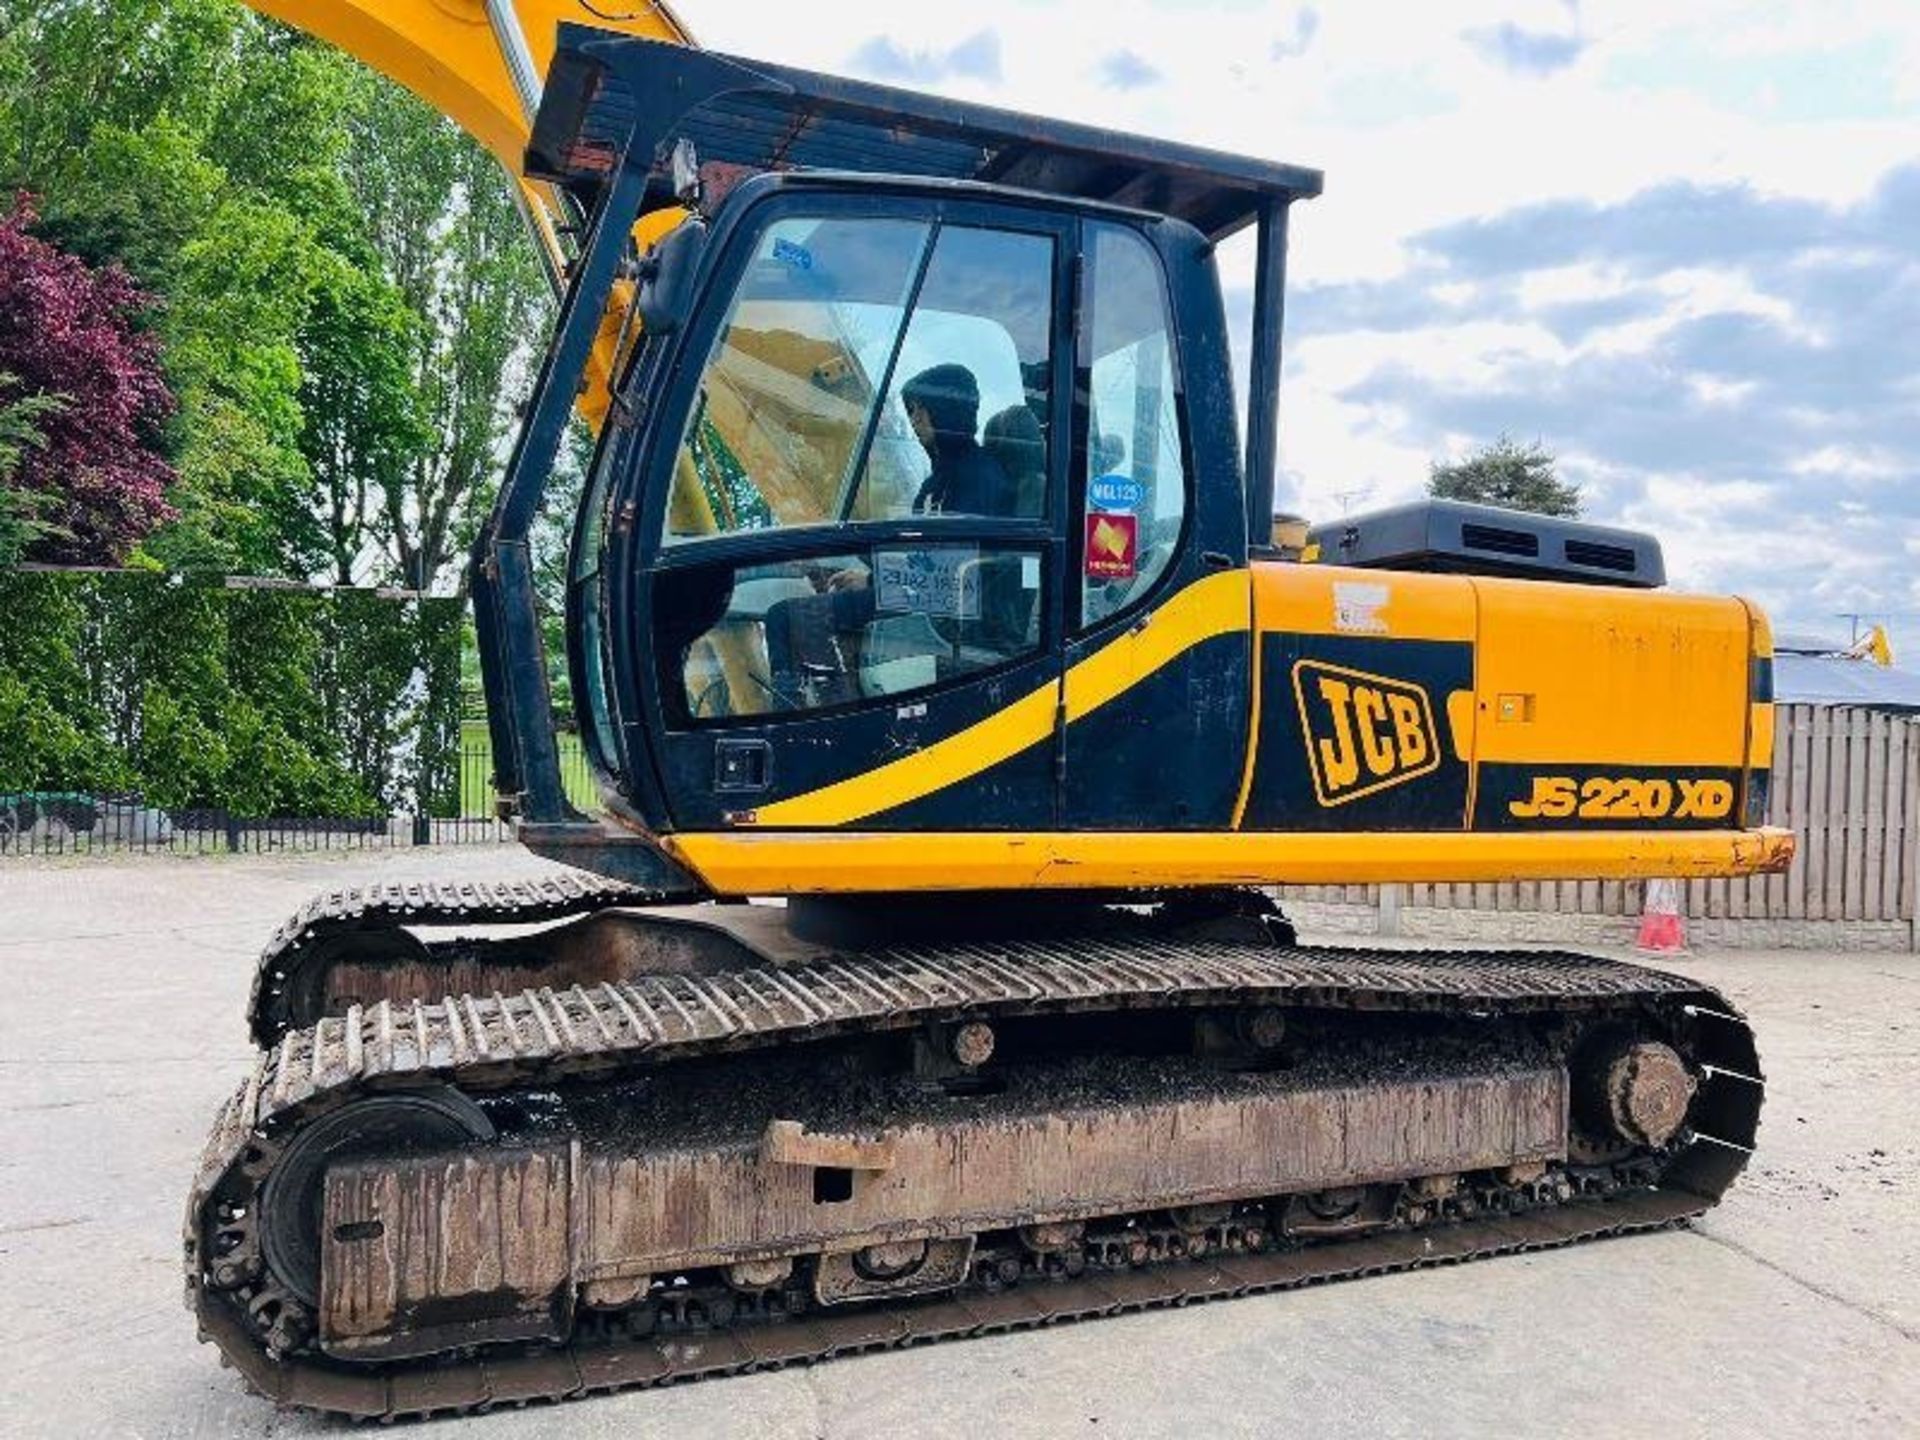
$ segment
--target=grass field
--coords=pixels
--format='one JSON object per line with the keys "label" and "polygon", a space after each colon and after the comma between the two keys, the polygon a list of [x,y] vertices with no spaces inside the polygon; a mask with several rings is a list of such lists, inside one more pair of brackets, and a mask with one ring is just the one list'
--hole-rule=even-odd
{"label": "grass field", "polygon": [[[462,725],[460,760],[460,815],[464,818],[486,818],[493,814],[492,770],[493,766],[490,736],[484,720],[467,720]],[[574,805],[589,812],[598,808],[599,801],[589,765],[578,735],[562,732],[558,738],[563,779],[568,796]]]}

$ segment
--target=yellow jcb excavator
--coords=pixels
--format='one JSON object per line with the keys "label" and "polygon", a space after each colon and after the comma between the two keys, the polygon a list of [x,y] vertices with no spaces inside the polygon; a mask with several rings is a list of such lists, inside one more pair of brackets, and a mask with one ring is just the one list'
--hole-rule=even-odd
{"label": "yellow jcb excavator", "polygon": [[[657,4],[616,31],[574,24],[575,0],[273,0],[261,7],[336,41],[419,90],[514,165],[565,300],[472,575],[501,805],[530,849],[573,867],[533,882],[384,885],[322,896],[281,930],[263,956],[250,1018],[259,1060],[216,1123],[188,1206],[186,1283],[202,1332],[270,1399],[354,1416],[393,1417],[563,1397],[1550,1245],[1679,1223],[1716,1202],[1751,1150],[1762,1090],[1751,1031],[1725,999],[1684,978],[1576,954],[1303,948],[1269,895],[1281,883],[1738,875],[1785,865],[1790,838],[1759,825],[1773,734],[1768,624],[1744,601],[1665,593],[1658,543],[1635,532],[1437,502],[1350,518],[1313,532],[1297,564],[1271,543],[1287,217],[1322,184],[1314,171],[700,51]],[[573,541],[567,632],[573,693],[604,804],[583,816],[563,792],[527,545],[575,402],[602,421]],[[1214,247],[1251,226],[1258,240],[1244,455]]]}

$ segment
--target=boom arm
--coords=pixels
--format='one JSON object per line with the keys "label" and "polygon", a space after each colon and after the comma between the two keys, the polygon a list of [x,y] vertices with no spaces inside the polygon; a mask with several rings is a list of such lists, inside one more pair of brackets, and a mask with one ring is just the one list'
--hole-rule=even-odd
{"label": "boom arm", "polygon": [[420,96],[489,149],[513,175],[519,175],[541,86],[551,62],[558,24],[571,19],[622,33],[693,45],[691,35],[661,0],[613,8],[633,11],[625,18],[613,18],[577,0],[247,0],[251,7],[335,45]]}
{"label": "boom arm", "polygon": [[[570,257],[563,239],[575,221],[553,187],[522,179],[525,154],[561,21],[581,21],[602,29],[693,46],[692,35],[663,0],[628,0],[611,16],[581,0],[245,0],[252,8],[333,44],[404,87],[450,119],[498,158],[516,187],[529,228],[557,294],[562,288]],[[578,408],[595,428],[605,412],[618,339],[618,324],[611,320],[601,329]]]}

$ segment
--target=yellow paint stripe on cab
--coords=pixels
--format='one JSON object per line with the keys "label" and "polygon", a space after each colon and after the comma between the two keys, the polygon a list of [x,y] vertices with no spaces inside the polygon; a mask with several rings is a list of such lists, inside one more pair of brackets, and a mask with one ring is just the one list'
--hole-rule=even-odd
{"label": "yellow paint stripe on cab", "polygon": [[1046,738],[1053,730],[1057,687],[1050,683],[979,722],[922,750],[826,787],[759,808],[754,822],[763,826],[822,828],[844,825],[925,796],[972,776]]}
{"label": "yellow paint stripe on cab", "polygon": [[1070,723],[1093,712],[1200,644],[1221,635],[1250,629],[1252,600],[1248,570],[1218,572],[1185,588],[1151,611],[1107,645],[1072,667],[1066,674],[1067,717]]}
{"label": "yellow paint stripe on cab", "polygon": [[[1057,685],[1047,684],[979,722],[921,750],[832,785],[762,807],[753,822],[762,827],[811,829],[843,826],[921,798],[969,778],[1049,738],[1056,724]],[[1064,679],[1068,723],[1090,714],[1207,639],[1249,627],[1250,619],[1249,581],[1246,571],[1229,571],[1207,577],[1176,593],[1106,645],[1071,668]]]}

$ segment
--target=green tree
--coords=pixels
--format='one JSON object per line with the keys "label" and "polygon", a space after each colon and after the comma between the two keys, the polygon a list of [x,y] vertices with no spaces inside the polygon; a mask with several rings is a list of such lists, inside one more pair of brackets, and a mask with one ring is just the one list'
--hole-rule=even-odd
{"label": "green tree", "polygon": [[0,571],[0,610],[8,619],[0,628],[0,790],[111,790],[127,784],[131,768],[109,737],[107,707],[98,703],[87,661],[88,608],[78,587],[61,583],[67,576]]}
{"label": "green tree", "polygon": [[147,550],[174,570],[304,577],[320,560],[321,545],[307,504],[311,478],[301,446],[305,418],[299,400],[303,365],[297,343],[325,257],[307,228],[287,210],[242,197],[221,203],[207,230],[185,246],[167,323],[169,368],[182,409],[177,465],[183,478],[173,497],[181,519],[148,544]]}
{"label": "green tree", "polygon": [[95,266],[114,260],[163,301],[153,318],[179,408],[164,445],[179,477],[169,496],[179,517],[148,540],[144,554],[175,571],[252,573],[303,578],[320,569],[350,581],[354,564],[384,493],[369,475],[397,476],[430,446],[412,360],[421,323],[385,273],[346,173],[355,115],[386,87],[344,55],[254,15],[232,0],[48,0],[0,26],[0,185],[27,185],[42,195],[42,234]]}
{"label": "green tree", "polygon": [[[303,575],[318,556],[317,530],[306,505],[309,477],[300,445],[298,334],[323,256],[312,213],[329,195],[323,179],[338,158],[347,61],[314,45],[294,54],[281,34],[230,0],[51,0],[6,34],[0,74],[12,82],[0,96],[0,173],[41,193],[45,237],[97,266],[116,261],[162,301],[151,321],[161,339],[166,373],[180,404],[164,443],[178,477],[168,495],[179,515],[146,542],[146,553],[173,569]],[[336,180],[331,203],[351,203]]]}
{"label": "green tree", "polygon": [[403,604],[362,591],[320,594],[297,588],[241,588],[137,574],[0,572],[0,609],[13,623],[0,627],[0,790],[138,790],[167,808],[225,808],[244,816],[375,816],[425,802],[444,806],[456,773],[459,606],[449,599]]}
{"label": "green tree", "polygon": [[527,388],[548,298],[506,177],[485,153],[442,117],[339,53],[225,0],[0,0],[0,194],[24,186],[41,196],[42,234],[95,266],[117,262],[161,301],[151,318],[180,408],[161,445],[179,478],[167,497],[179,514],[144,545],[143,556],[170,569],[447,585],[495,489],[515,406]]}
{"label": "green tree", "polygon": [[549,303],[544,281],[507,178],[491,157],[449,122],[404,92],[383,85],[358,117],[347,173],[388,276],[422,323],[412,358],[413,379],[434,444],[393,481],[383,484],[378,532],[401,583],[421,591],[450,578],[495,491],[515,410],[531,384],[532,341],[546,325]]}
{"label": "green tree", "polygon": [[163,114],[134,131],[103,123],[49,182],[43,233],[96,265],[116,260],[165,301],[155,321],[180,412],[169,429],[169,451],[179,477],[169,496],[179,516],[146,543],[146,552],[170,568],[189,571],[300,575],[316,556],[314,527],[303,522],[308,475],[299,445],[302,421],[297,399],[301,364],[294,341],[322,253],[303,218],[234,178],[205,154],[204,138]]}
{"label": "green tree", "polygon": [[1522,446],[1503,432],[1496,441],[1469,454],[1464,460],[1452,464],[1432,463],[1428,491],[1437,498],[1463,501],[1568,518],[1576,517],[1582,512],[1579,486],[1559,479],[1555,472],[1555,456],[1538,441]]}
{"label": "green tree", "polygon": [[22,0],[0,32],[0,175],[46,193],[58,189],[57,180],[102,125],[135,132],[169,115],[191,133],[203,133],[226,86],[225,78],[234,59],[237,28],[246,15],[233,0]]}
{"label": "green tree", "polygon": [[47,439],[40,422],[64,408],[67,398],[54,393],[19,394],[17,377],[0,372],[0,569],[18,563],[29,546],[52,528],[43,517],[47,506],[44,494],[16,486],[14,482],[29,451],[44,449]]}
{"label": "green tree", "polygon": [[186,248],[207,231],[229,182],[227,174],[203,155],[199,138],[176,120],[163,114],[133,130],[103,121],[51,171],[23,171],[19,181],[41,194],[39,232],[52,243],[96,267],[118,263],[149,292],[169,296],[177,283]]}
{"label": "green tree", "polygon": [[311,505],[327,572],[336,584],[351,585],[361,580],[375,536],[372,530],[385,496],[405,487],[415,462],[436,443],[415,380],[414,361],[421,348],[424,323],[380,272],[341,262],[329,267],[317,288],[299,341],[304,366],[299,400],[306,421],[300,444],[312,478]]}

